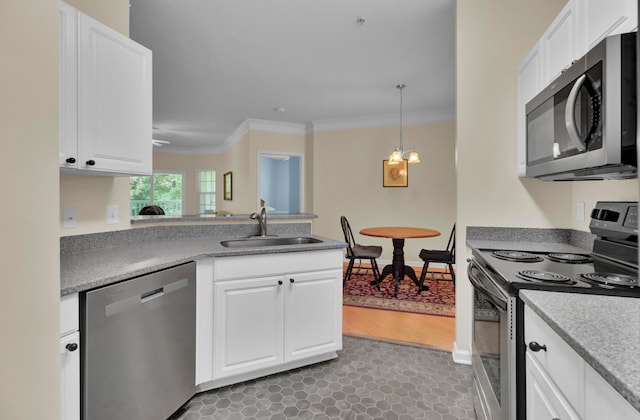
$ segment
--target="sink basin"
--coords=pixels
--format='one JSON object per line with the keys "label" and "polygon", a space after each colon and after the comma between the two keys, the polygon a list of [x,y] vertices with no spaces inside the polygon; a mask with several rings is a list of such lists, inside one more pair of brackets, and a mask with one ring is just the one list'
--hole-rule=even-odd
{"label": "sink basin", "polygon": [[309,237],[267,237],[263,238],[249,238],[234,240],[228,240],[220,242],[222,246],[232,248],[262,247],[267,246],[297,245],[317,243],[323,242],[321,240]]}

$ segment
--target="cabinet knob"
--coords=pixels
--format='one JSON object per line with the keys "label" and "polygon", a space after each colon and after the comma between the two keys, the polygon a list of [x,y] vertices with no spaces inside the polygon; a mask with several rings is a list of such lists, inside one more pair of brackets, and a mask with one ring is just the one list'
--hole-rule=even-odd
{"label": "cabinet knob", "polygon": [[96,162],[93,160],[88,160],[87,162],[86,160],[86,165],[90,166],[94,166]]}
{"label": "cabinet knob", "polygon": [[546,345],[541,345],[538,343],[534,341],[533,341],[529,343],[529,349],[533,351],[533,352],[537,352],[541,350],[547,351],[547,349]]}
{"label": "cabinet knob", "polygon": [[291,278],[289,279],[290,283],[294,283],[295,281],[295,279]]}
{"label": "cabinet knob", "polygon": [[70,157],[66,159],[66,163],[72,164],[76,163],[76,159],[74,157]]}
{"label": "cabinet knob", "polygon": [[78,346],[76,343],[70,343],[65,346],[65,347],[68,351],[72,352],[77,350]]}
{"label": "cabinet knob", "polygon": [[278,285],[282,285],[283,283],[282,279],[281,281],[280,279],[278,282]]}

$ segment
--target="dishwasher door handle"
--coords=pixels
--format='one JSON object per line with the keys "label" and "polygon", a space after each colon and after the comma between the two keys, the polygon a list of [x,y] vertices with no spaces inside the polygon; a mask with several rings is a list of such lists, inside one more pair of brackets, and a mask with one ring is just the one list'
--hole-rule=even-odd
{"label": "dishwasher door handle", "polygon": [[140,295],[140,299],[141,303],[144,303],[164,295],[164,289],[165,288],[162,287],[155,289]]}
{"label": "dishwasher door handle", "polygon": [[168,294],[186,287],[188,286],[188,278],[183,278],[181,279],[164,285],[164,286],[147,291],[143,293],[138,293],[123,298],[105,306],[105,316],[109,317],[118,313],[124,312],[132,308]]}

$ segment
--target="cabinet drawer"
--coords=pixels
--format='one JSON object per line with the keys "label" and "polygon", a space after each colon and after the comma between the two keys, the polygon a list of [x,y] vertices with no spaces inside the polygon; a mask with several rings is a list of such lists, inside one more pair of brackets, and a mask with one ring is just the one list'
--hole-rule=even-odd
{"label": "cabinet drawer", "polygon": [[76,331],[79,330],[79,300],[77,292],[76,294],[67,295],[62,297],[60,303],[60,337]]}
{"label": "cabinet drawer", "polygon": [[[544,321],[528,307],[525,307],[525,340],[527,355],[537,362],[540,367],[544,370],[559,390],[566,398],[575,411],[581,414],[584,401],[583,399],[582,386],[584,382],[584,360]],[[527,346],[533,342],[546,346],[546,351],[542,350],[534,352]]]}
{"label": "cabinet drawer", "polygon": [[327,250],[283,253],[226,257],[214,258],[214,281],[238,278],[261,277],[275,275],[280,275],[285,273],[319,271],[342,268],[342,249],[331,249]]}

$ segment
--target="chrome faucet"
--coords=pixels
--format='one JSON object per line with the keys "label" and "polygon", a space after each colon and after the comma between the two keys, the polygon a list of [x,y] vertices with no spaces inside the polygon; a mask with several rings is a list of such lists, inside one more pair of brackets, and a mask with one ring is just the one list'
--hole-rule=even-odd
{"label": "chrome faucet", "polygon": [[259,223],[260,229],[260,236],[263,237],[267,236],[267,218],[266,211],[265,207],[262,207],[260,212],[258,213],[252,213],[250,216],[251,219],[257,219]]}

